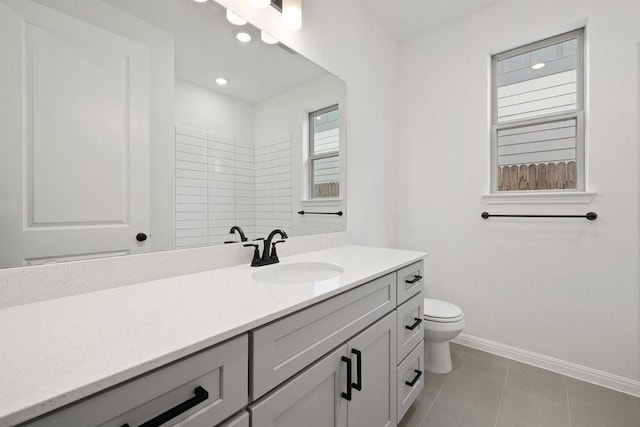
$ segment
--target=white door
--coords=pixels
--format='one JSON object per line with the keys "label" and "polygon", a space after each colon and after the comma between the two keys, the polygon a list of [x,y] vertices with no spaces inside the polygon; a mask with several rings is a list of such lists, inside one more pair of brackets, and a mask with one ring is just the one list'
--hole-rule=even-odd
{"label": "white door", "polygon": [[0,267],[6,267],[74,259],[144,252],[148,242],[138,242],[135,235],[149,231],[149,51],[144,45],[26,0],[0,0],[0,159]]}

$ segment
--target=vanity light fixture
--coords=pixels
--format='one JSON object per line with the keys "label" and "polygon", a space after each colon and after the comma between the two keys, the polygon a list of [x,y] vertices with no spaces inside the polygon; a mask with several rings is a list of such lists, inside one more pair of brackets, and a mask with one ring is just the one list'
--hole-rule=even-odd
{"label": "vanity light fixture", "polygon": [[245,32],[238,32],[236,35],[237,40],[241,41],[239,42],[247,43],[251,41],[251,39],[252,39],[250,34]]}
{"label": "vanity light fixture", "polygon": [[228,82],[229,81],[225,78],[223,77],[219,77],[215,79],[215,81],[218,85],[223,86],[227,84]]}
{"label": "vanity light fixture", "polygon": [[277,44],[278,42],[278,40],[267,33],[265,31],[261,30],[261,39],[264,43],[269,44]]}
{"label": "vanity light fixture", "polygon": [[271,4],[271,0],[251,0],[252,5],[257,8],[263,8],[261,9],[268,8]]}
{"label": "vanity light fixture", "polygon": [[540,62],[542,63],[537,63],[531,66],[532,69],[534,70],[538,70],[544,68],[546,65],[546,63]]}
{"label": "vanity light fixture", "polygon": [[300,29],[302,25],[301,0],[282,0],[282,21],[284,26],[289,30],[296,31]]}
{"label": "vanity light fixture", "polygon": [[231,10],[227,9],[226,12],[226,18],[231,24],[239,26],[243,26],[243,25],[247,24],[247,21],[240,16],[231,11]]}

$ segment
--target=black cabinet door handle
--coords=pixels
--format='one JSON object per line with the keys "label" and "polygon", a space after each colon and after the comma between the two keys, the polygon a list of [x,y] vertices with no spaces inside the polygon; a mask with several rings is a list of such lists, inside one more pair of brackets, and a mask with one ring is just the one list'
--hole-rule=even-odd
{"label": "black cabinet door handle", "polygon": [[418,318],[414,318],[415,322],[413,324],[409,326],[405,325],[405,328],[409,330],[413,330],[417,328],[422,321],[422,319]]}
{"label": "black cabinet door handle", "polygon": [[341,361],[346,363],[347,365],[347,392],[342,392],[341,397],[348,401],[352,401],[352,374],[351,359],[345,356],[341,356]]}
{"label": "black cabinet door handle", "polygon": [[143,242],[147,240],[147,235],[144,233],[138,233],[136,236],[136,240],[139,242]]}
{"label": "black cabinet door handle", "polygon": [[422,371],[418,370],[414,370],[414,371],[416,375],[411,381],[405,381],[405,384],[408,386],[413,387],[422,375]]}
{"label": "black cabinet door handle", "polygon": [[[170,409],[148,421],[140,425],[140,427],[158,427],[194,407],[208,399],[209,395],[208,391],[202,387],[199,386],[194,389],[194,396],[187,400]],[[121,427],[129,427],[128,423]]]}
{"label": "black cabinet door handle", "polygon": [[406,283],[411,284],[415,283],[422,279],[422,276],[420,275],[414,275],[414,279],[409,280],[405,280]]}
{"label": "black cabinet door handle", "polygon": [[355,383],[352,383],[352,386],[355,390],[360,391],[362,390],[362,355],[361,351],[354,349],[350,350],[356,357],[356,378],[357,378]]}

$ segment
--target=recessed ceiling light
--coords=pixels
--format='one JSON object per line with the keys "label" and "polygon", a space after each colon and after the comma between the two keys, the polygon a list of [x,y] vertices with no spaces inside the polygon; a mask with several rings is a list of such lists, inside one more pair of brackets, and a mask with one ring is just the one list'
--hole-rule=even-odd
{"label": "recessed ceiling light", "polygon": [[546,63],[544,63],[540,62],[542,63],[537,63],[531,66],[532,69],[537,70],[544,68],[546,65]]}
{"label": "recessed ceiling light", "polygon": [[251,41],[251,35],[245,32],[240,32],[236,34],[236,38],[240,41],[244,43]]}
{"label": "recessed ceiling light", "polygon": [[209,0],[192,0],[199,3],[204,3],[208,1]]}
{"label": "recessed ceiling light", "polygon": [[223,77],[219,77],[215,79],[215,80],[217,84],[223,86],[227,84],[228,82],[229,81],[225,78]]}
{"label": "recessed ceiling light", "polygon": [[274,44],[278,43],[278,40],[270,35],[264,31],[261,30],[261,39],[264,43],[269,44]]}
{"label": "recessed ceiling light", "polygon": [[247,21],[241,17],[230,10],[227,9],[226,14],[226,19],[232,24],[239,26],[246,25]]}
{"label": "recessed ceiling light", "polygon": [[282,7],[282,21],[285,27],[292,31],[296,31],[300,29],[302,25],[301,0],[283,0]]}

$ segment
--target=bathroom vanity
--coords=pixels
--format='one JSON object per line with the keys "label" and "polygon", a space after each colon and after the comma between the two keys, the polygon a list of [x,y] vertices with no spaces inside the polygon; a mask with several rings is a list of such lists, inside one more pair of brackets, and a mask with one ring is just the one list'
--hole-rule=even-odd
{"label": "bathroom vanity", "polygon": [[331,277],[294,283],[274,280],[264,283],[252,278],[259,269],[243,265],[14,307],[0,310],[1,353],[3,381],[0,385],[0,426],[23,425],[34,426],[223,426],[227,427],[306,426],[309,419],[322,426],[396,426],[423,386],[424,355],[422,322],[424,253],[350,245],[283,258],[277,268],[320,262],[340,266],[342,272]]}

